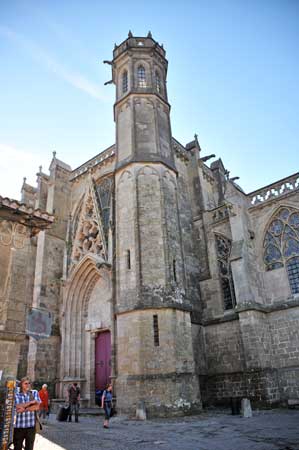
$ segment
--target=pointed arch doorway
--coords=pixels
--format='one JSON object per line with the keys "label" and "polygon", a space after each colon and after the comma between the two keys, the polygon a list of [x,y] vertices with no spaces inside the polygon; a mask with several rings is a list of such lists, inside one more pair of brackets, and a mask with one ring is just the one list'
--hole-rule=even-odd
{"label": "pointed arch doorway", "polygon": [[62,319],[61,381],[58,389],[61,396],[65,396],[65,391],[70,382],[75,381],[80,383],[81,395],[87,405],[93,405],[95,389],[98,382],[105,384],[110,381],[111,371],[111,351],[113,339],[112,333],[111,278],[110,268],[102,262],[99,258],[89,254],[82,259],[72,273],[64,289],[64,309]]}
{"label": "pointed arch doorway", "polygon": [[108,330],[97,333],[95,340],[95,385],[96,389],[104,389],[107,383],[111,383],[111,335],[109,330]]}

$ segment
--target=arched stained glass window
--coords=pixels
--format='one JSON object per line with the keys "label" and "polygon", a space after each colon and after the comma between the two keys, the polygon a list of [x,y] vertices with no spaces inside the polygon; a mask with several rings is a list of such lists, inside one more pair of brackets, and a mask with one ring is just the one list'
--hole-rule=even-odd
{"label": "arched stained glass window", "polygon": [[277,211],[267,229],[264,240],[264,261],[267,271],[272,270],[286,266],[288,276],[291,290],[293,294],[299,293],[299,211],[291,208],[282,207]]}
{"label": "arched stained glass window", "polygon": [[220,235],[215,235],[216,240],[217,258],[218,262],[219,276],[220,276],[222,292],[224,307],[225,310],[233,309],[236,303],[235,298],[235,294],[233,281],[230,262],[229,258],[231,250],[231,241],[225,237]]}
{"label": "arched stained glass window", "polygon": [[156,89],[158,93],[161,93],[162,89],[160,88],[162,88],[161,83],[161,79],[160,75],[158,71],[156,71],[155,74],[155,81]]}
{"label": "arched stained glass window", "polygon": [[140,65],[137,70],[138,86],[139,87],[146,87],[146,76],[145,69],[144,67]]}
{"label": "arched stained glass window", "polygon": [[122,75],[122,93],[126,93],[128,89],[128,74],[127,70],[125,70]]}

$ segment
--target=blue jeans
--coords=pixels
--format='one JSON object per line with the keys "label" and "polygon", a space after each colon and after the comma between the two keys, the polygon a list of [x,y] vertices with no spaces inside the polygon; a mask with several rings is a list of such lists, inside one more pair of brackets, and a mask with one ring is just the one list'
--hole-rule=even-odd
{"label": "blue jeans", "polygon": [[112,402],[110,401],[105,401],[104,403],[105,419],[105,420],[109,420],[110,418],[111,410],[112,406]]}
{"label": "blue jeans", "polygon": [[43,409],[40,410],[39,413],[38,412],[40,418],[45,419],[46,419],[47,414],[48,412],[47,410],[43,408]]}

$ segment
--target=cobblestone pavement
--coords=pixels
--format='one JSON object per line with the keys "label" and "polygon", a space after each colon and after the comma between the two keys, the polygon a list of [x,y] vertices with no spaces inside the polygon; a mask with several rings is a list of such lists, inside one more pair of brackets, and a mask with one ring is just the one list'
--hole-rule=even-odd
{"label": "cobblestone pavement", "polygon": [[245,418],[230,415],[230,411],[213,411],[205,412],[199,416],[186,417],[177,419],[158,419],[139,422],[121,417],[115,417],[111,419],[110,430],[103,429],[102,425],[103,421],[102,417],[80,417],[80,423],[73,423],[57,422],[53,415],[41,434],[37,436],[34,450],[94,450],[102,449],[125,450],[151,450],[155,449],[168,450],[288,450],[299,450],[299,410],[273,410],[255,412],[252,418]]}

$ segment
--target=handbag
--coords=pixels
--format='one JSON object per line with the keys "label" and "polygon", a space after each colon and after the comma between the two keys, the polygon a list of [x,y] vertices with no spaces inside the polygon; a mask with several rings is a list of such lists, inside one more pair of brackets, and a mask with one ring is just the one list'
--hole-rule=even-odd
{"label": "handbag", "polygon": [[41,432],[43,428],[41,423],[37,414],[37,411],[35,411],[35,431],[36,433],[40,433]]}
{"label": "handbag", "polygon": [[[37,411],[34,411],[35,417],[35,431],[36,433],[40,433],[41,432],[43,428],[38,416]],[[34,400],[34,397],[31,390],[29,394],[30,401]]]}

